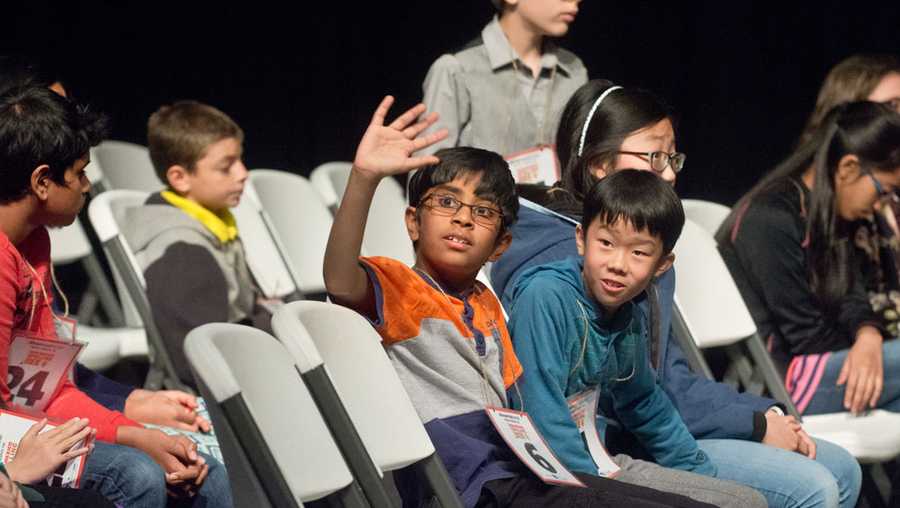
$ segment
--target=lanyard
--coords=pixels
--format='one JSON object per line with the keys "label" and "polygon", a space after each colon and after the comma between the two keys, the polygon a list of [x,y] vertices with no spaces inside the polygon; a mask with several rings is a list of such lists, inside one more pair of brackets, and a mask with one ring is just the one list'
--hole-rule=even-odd
{"label": "lanyard", "polygon": [[[54,318],[59,318],[54,311],[50,302],[43,280],[39,275],[31,263],[23,258],[23,260],[31,272],[34,278],[38,283],[43,298]],[[63,302],[64,306],[64,312],[62,317],[68,317],[69,313],[69,303],[66,296],[60,287],[55,276],[55,272],[51,263],[49,268],[53,285]],[[27,328],[30,330],[33,323],[33,319],[36,311],[37,301],[34,294],[32,294],[32,301]]]}

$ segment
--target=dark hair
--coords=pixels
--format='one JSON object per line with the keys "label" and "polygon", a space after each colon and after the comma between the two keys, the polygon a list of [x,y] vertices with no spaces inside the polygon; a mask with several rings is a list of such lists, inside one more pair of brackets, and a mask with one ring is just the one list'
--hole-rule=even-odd
{"label": "dark hair", "polygon": [[104,117],[59,95],[43,86],[26,86],[10,89],[0,97],[0,179],[2,186],[0,193],[0,203],[6,203],[20,199],[29,193],[32,170],[41,165],[47,163],[51,180],[65,186],[65,172],[79,159],[87,155],[91,146],[98,144],[105,134],[106,121]]}
{"label": "dark hair", "polygon": [[476,174],[480,176],[480,182],[475,192],[478,197],[491,201],[499,206],[503,214],[503,220],[500,232],[504,232],[516,222],[519,206],[514,183],[508,164],[499,154],[483,149],[467,147],[443,148],[434,154],[441,160],[438,164],[426,167],[418,171],[411,177],[408,187],[408,199],[410,206],[418,206],[431,188],[447,183],[462,175],[469,174]]}
{"label": "dark hair", "polygon": [[815,168],[814,180],[809,202],[805,206],[809,244],[807,250],[808,277],[812,291],[827,310],[836,309],[853,284],[853,271],[850,266],[851,246],[847,238],[842,238],[836,206],[835,176],[841,159],[850,153],[858,157],[862,171],[888,171],[900,168],[900,115],[886,105],[865,101],[839,105],[826,115],[825,119],[809,140],[798,147],[793,154],[777,166],[739,200],[716,235],[720,244],[730,243],[732,231],[738,216],[742,214],[756,196],[781,184],[787,178],[799,179],[809,167]]}
{"label": "dark hair", "polygon": [[893,55],[885,54],[858,54],[846,58],[832,68],[826,77],[820,89],[814,109],[804,129],[800,142],[804,143],[810,140],[814,133],[823,122],[828,112],[841,103],[866,100],[885,76],[891,73],[900,73],[900,59]]}
{"label": "dark hair", "polygon": [[169,185],[166,175],[169,168],[175,165],[181,165],[189,172],[193,172],[196,164],[205,154],[209,146],[224,139],[231,138],[243,141],[244,134],[240,127],[225,113],[211,106],[194,101],[179,101],[169,105],[162,106],[148,118],[148,145],[149,153],[157,175],[163,184]]}
{"label": "dark hair", "polygon": [[612,163],[617,157],[617,152],[626,138],[634,132],[668,118],[675,125],[672,111],[661,99],[646,90],[626,88],[614,90],[605,97],[591,118],[587,129],[582,155],[578,155],[581,134],[590,111],[598,97],[614,85],[609,80],[592,80],[583,85],[574,93],[563,110],[556,136],[556,148],[562,172],[561,180],[555,187],[566,192],[552,192],[559,199],[570,199],[577,208],[597,180],[590,170],[590,166],[605,163]]}
{"label": "dark hair", "polygon": [[48,87],[57,82],[61,82],[61,80],[56,74],[52,73],[48,67],[39,65],[37,62],[18,55],[11,56],[0,56],[0,94],[3,94],[15,88],[30,86],[35,86]]}
{"label": "dark hair", "polygon": [[646,229],[651,235],[660,238],[663,246],[663,255],[670,253],[681,233],[685,220],[682,204],[672,187],[652,172],[629,169],[625,169],[599,180],[588,192],[584,200],[581,224],[584,235],[592,221],[599,219],[606,224],[613,224],[620,220],[625,220],[639,231]]}

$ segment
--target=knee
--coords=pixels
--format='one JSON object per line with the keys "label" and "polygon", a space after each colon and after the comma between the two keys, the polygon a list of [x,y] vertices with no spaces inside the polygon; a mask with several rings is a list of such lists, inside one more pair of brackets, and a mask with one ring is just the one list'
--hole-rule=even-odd
{"label": "knee", "polygon": [[233,506],[231,487],[225,466],[220,462],[214,458],[204,455],[204,458],[209,466],[208,475],[200,491],[200,497],[203,499],[202,506],[221,508],[229,508]]}
{"label": "knee", "polygon": [[739,502],[740,502],[740,506],[750,508],[768,508],[768,502],[763,494],[753,488],[747,487],[743,487],[741,491]]}
{"label": "knee", "polygon": [[161,467],[146,454],[133,448],[121,447],[122,451],[115,457],[115,467],[119,471],[117,485],[122,494],[127,499],[132,501],[125,506],[135,505],[148,506],[165,506],[167,500],[165,474]]}

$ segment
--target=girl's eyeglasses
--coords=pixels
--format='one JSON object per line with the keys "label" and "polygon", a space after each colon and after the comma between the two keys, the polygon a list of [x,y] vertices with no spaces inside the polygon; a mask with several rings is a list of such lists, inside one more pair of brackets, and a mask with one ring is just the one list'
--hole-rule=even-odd
{"label": "girl's eyeglasses", "polygon": [[686,158],[686,154],[679,152],[667,153],[663,151],[642,152],[626,151],[617,151],[617,153],[637,156],[649,162],[651,169],[658,173],[664,172],[666,168],[670,166],[675,173],[679,173],[683,168]]}

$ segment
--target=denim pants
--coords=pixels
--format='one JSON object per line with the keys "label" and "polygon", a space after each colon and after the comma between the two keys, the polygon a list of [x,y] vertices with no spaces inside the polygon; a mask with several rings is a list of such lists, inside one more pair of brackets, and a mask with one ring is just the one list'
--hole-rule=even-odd
{"label": "denim pants", "polygon": [[[850,350],[840,350],[832,353],[828,359],[820,381],[813,396],[802,414],[823,414],[847,411],[842,404],[845,392],[845,385],[837,386],[836,383],[842,367]],[[883,353],[883,388],[881,396],[878,402],[878,408],[894,412],[900,412],[900,339],[892,339],[884,342],[882,349]]]}
{"label": "denim pants", "polygon": [[810,508],[814,507],[841,508],[851,508],[855,506],[861,487],[861,471],[856,459],[841,447],[826,441],[815,439],[817,449],[816,460],[811,460],[801,454],[751,441],[728,439],[701,439],[696,442],[718,468],[717,478],[731,480],[753,488],[762,493],[771,507],[786,508]]}
{"label": "denim pants", "polygon": [[230,508],[232,504],[231,492],[226,471],[222,464],[210,456],[202,455],[209,465],[209,474],[196,497],[182,500],[169,498],[167,494],[164,473],[161,467],[146,454],[134,448],[96,441],[95,447],[86,464],[82,479],[82,488],[98,491],[114,503],[131,508],[159,508],[169,506],[188,506],[197,508],[214,507]]}

